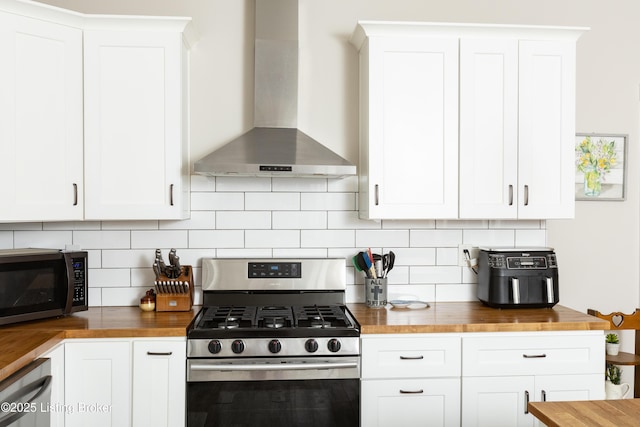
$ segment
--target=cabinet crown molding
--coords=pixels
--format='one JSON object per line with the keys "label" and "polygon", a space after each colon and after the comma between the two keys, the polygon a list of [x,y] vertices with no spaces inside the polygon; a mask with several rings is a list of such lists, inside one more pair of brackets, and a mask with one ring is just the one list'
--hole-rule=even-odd
{"label": "cabinet crown molding", "polygon": [[498,37],[531,38],[537,40],[558,40],[563,39],[576,41],[584,32],[591,30],[589,27],[545,26],[474,23],[425,22],[407,21],[368,21],[358,21],[350,41],[357,49],[361,48],[366,38],[375,37],[392,37],[396,36],[409,37],[441,36],[460,37]]}

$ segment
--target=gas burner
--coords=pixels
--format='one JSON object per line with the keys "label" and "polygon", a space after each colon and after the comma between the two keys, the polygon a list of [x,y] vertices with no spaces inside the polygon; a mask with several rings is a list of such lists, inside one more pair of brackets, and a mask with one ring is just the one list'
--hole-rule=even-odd
{"label": "gas burner", "polygon": [[284,327],[285,323],[285,319],[281,317],[265,317],[264,319],[264,323],[265,327],[270,328],[276,329]]}
{"label": "gas burner", "polygon": [[223,321],[218,323],[218,328],[224,329],[228,329],[237,328],[240,326],[240,319],[236,317],[228,317]]}

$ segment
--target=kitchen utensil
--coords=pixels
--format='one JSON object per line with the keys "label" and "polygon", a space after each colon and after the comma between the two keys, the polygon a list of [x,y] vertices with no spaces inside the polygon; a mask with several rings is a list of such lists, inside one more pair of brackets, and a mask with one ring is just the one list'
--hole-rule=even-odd
{"label": "kitchen utensil", "polygon": [[367,266],[367,261],[366,261],[368,258],[363,252],[359,252],[356,257],[357,257],[357,265],[360,267],[361,271],[364,271],[367,277],[370,277],[369,266]]}
{"label": "kitchen utensil", "polygon": [[369,254],[370,250],[366,253],[363,252],[363,258],[366,264],[367,270],[369,272],[368,277],[375,279],[377,276],[375,271],[375,267],[373,265],[373,260],[371,255]]}
{"label": "kitchen utensil", "polygon": [[387,274],[393,269],[395,261],[395,254],[393,251],[389,251],[389,262],[388,267],[386,271]]}

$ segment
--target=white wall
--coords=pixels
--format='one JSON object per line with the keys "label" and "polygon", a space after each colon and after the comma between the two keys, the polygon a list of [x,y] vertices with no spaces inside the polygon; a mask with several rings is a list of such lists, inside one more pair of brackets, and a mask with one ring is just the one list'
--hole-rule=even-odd
{"label": "white wall", "polygon": [[[618,0],[607,2],[596,0],[394,0],[300,0],[301,45],[300,128],[352,161],[357,163],[357,52],[347,41],[358,19],[439,21],[547,25],[590,26],[591,30],[578,41],[577,94],[577,132],[629,133],[629,152],[627,200],[623,202],[577,202],[575,220],[546,222],[548,244],[556,248],[560,266],[562,304],[583,311],[590,307],[606,311],[618,310],[631,311],[639,304],[638,173],[638,110],[640,59],[636,45],[640,35],[637,19],[640,14],[640,4],[635,0]],[[45,2],[85,12],[184,15],[192,16],[201,35],[200,42],[192,52],[192,138],[191,151],[194,160],[250,128],[252,120],[252,29],[253,2],[249,0],[108,0],[48,0]]]}

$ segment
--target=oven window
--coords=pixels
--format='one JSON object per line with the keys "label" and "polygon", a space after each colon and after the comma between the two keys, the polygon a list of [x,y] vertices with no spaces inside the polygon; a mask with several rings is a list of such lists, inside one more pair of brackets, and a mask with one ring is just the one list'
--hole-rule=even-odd
{"label": "oven window", "polygon": [[66,297],[64,294],[67,286],[64,282],[67,274],[63,271],[64,263],[53,261],[39,261],[35,263],[25,263],[0,265],[0,316],[7,316],[45,310],[59,309],[64,306]]}
{"label": "oven window", "polygon": [[187,384],[187,427],[207,427],[222,426],[226,427],[243,426],[261,427],[274,426],[354,427],[359,425],[359,401],[360,387],[358,379],[323,379],[317,380],[234,381],[208,382],[193,382]]}

